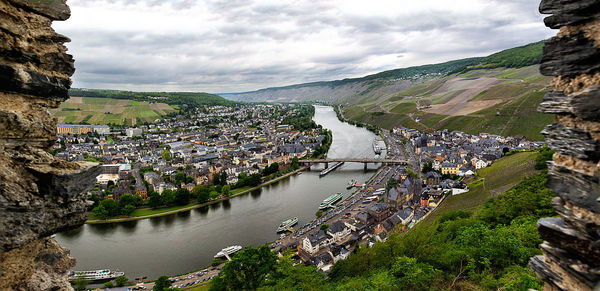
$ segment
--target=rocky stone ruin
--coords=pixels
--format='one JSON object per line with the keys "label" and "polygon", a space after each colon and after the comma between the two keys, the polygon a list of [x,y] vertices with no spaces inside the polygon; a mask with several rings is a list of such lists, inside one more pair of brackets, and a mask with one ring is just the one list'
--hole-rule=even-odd
{"label": "rocky stone ruin", "polygon": [[531,258],[529,265],[545,283],[544,290],[600,290],[600,200],[599,196],[600,142],[600,0],[542,0],[539,9],[542,14],[552,14],[544,19],[546,26],[559,30],[558,35],[546,41],[540,68],[542,74],[554,77],[551,82],[552,91],[547,94],[537,110],[542,112],[557,114],[556,122],[546,127],[543,132],[550,147],[556,151],[553,161],[549,163],[549,178],[548,187],[558,195],[552,202],[559,217],[545,218],[538,221],[538,230],[545,242],[540,246],[544,255]]}
{"label": "rocky stone ruin", "polygon": [[56,142],[56,121],[48,112],[47,108],[55,108],[68,98],[68,89],[71,83],[70,78],[74,71],[74,62],[63,43],[70,41],[67,37],[58,34],[50,27],[53,20],[66,20],[70,15],[70,11],[64,0],[0,0],[0,249],[0,290],[72,290],[67,278],[67,270],[75,265],[75,260],[69,256],[69,251],[58,244],[50,235],[57,232],[82,225],[86,219],[87,198],[84,194],[92,185],[101,168],[94,163],[70,163],[57,160],[46,151]]}

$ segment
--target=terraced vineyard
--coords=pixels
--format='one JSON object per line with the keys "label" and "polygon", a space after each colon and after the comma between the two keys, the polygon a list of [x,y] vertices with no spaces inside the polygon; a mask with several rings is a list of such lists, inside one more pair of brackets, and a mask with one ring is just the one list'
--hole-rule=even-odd
{"label": "terraced vineyard", "polygon": [[[471,133],[488,132],[503,135],[522,135],[531,140],[539,140],[543,138],[539,132],[554,119],[552,115],[538,113],[536,109],[547,90],[549,79],[539,74],[537,65],[520,68],[500,68],[485,70],[476,70],[461,74],[455,74],[441,78],[435,78],[415,83],[408,88],[398,92],[393,96],[384,97],[365,102],[359,99],[342,102],[342,109],[346,118],[363,123],[371,124],[390,129],[399,126],[428,130],[440,129],[459,130]],[[420,108],[418,103],[427,105]]]}
{"label": "terraced vineyard", "polygon": [[50,111],[58,119],[58,123],[71,123],[76,124],[80,123],[99,124],[111,124],[136,125],[137,123],[152,122],[169,113],[177,110],[169,105],[162,103],[153,103],[123,99],[82,97],[71,97],[69,100],[61,104],[60,108]]}

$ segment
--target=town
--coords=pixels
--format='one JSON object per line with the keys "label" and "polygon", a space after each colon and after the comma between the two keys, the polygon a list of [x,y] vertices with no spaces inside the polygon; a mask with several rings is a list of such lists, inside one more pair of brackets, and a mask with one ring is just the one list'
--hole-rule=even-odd
{"label": "town", "polygon": [[[100,162],[103,166],[103,173],[97,177],[97,185],[91,191],[91,199],[95,202],[92,208],[98,219],[131,214],[136,207],[149,206],[155,208],[176,203],[187,204],[191,197],[201,202],[222,198],[234,192],[256,186],[262,182],[298,168],[297,160],[308,155],[316,157],[326,153],[331,140],[331,133],[317,125],[311,120],[315,107],[308,105],[241,105],[232,107],[209,106],[190,109],[185,113],[134,128],[125,128],[106,125],[58,124],[59,139],[52,150],[57,157],[71,161],[84,161]],[[120,203],[120,207],[109,206],[121,201],[124,196],[127,202]]]}
{"label": "town", "polygon": [[390,232],[407,230],[424,219],[431,213],[450,195],[458,195],[470,191],[463,179],[476,175],[477,170],[489,166],[496,160],[510,152],[532,150],[543,146],[543,142],[530,142],[521,137],[506,137],[485,133],[473,135],[462,132],[443,130],[430,133],[423,133],[413,129],[396,128],[391,131],[381,131],[387,147],[387,157],[403,157],[411,161],[405,166],[391,165],[382,167],[379,172],[351,196],[313,221],[271,245],[272,251],[285,252],[290,249],[298,262],[314,266],[327,273],[336,262],[345,259],[358,245],[372,246],[376,242],[385,241]]}
{"label": "town", "polygon": [[[258,105],[233,107],[211,106],[187,115],[180,115],[135,128],[117,128],[104,125],[59,125],[58,131],[61,135],[55,147],[57,156],[69,160],[85,160],[98,161],[103,164],[103,173],[97,177],[97,185],[91,192],[95,205],[94,212],[103,212],[98,207],[102,200],[116,201],[117,209],[127,207],[119,201],[124,197],[136,196],[139,201],[134,206],[163,206],[167,203],[152,205],[151,196],[156,194],[161,202],[168,195],[172,203],[177,201],[177,193],[185,192],[194,196],[204,192],[204,200],[224,198],[233,189],[257,184],[281,170],[299,169],[299,160],[309,157],[324,156],[331,139],[330,133],[314,123],[310,105]],[[531,142],[522,137],[506,137],[485,133],[474,135],[458,131],[441,130],[428,133],[406,128],[396,128],[391,131],[379,130],[387,159],[399,158],[408,161],[405,165],[382,165],[373,177],[343,201],[328,210],[317,212],[317,216],[313,221],[288,232],[270,246],[272,251],[291,255],[299,263],[315,266],[325,273],[337,262],[346,258],[359,245],[373,246],[374,242],[385,241],[390,232],[408,230],[428,216],[450,195],[458,195],[470,191],[464,181],[509,152],[535,149],[543,146],[543,142]],[[208,279],[188,277],[172,277],[182,286]],[[202,276],[215,276],[215,271],[202,272]],[[112,213],[127,215],[130,211]],[[251,177],[258,179],[250,184]]]}

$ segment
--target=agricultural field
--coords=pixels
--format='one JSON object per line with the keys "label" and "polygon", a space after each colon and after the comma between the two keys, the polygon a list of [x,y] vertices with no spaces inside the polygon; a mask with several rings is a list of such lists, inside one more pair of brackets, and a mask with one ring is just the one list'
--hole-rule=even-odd
{"label": "agricultural field", "polygon": [[50,111],[58,120],[58,124],[77,124],[81,123],[96,124],[114,124],[134,126],[138,123],[152,122],[171,112],[177,111],[176,109],[167,104],[161,103],[153,103],[142,101],[138,101],[122,99],[83,97],[71,97],[58,108]]}

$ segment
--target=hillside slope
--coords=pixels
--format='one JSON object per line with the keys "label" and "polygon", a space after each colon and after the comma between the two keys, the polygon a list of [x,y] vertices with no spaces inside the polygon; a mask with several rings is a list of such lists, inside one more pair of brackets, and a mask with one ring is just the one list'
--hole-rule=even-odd
{"label": "hillside slope", "polygon": [[344,117],[355,122],[373,125],[389,129],[400,126],[429,131],[439,129],[459,130],[471,133],[487,132],[504,135],[522,135],[531,140],[543,140],[540,131],[553,120],[553,116],[537,113],[536,108],[547,90],[549,79],[539,74],[539,63],[542,53],[543,41],[505,50],[485,57],[464,59],[438,64],[428,65],[392,70],[359,78],[301,84],[283,87],[262,89],[258,91],[220,95],[231,99],[247,101],[294,102],[317,100],[339,105]]}
{"label": "hillside slope", "polygon": [[401,126],[429,131],[440,129],[459,130],[471,133],[487,132],[503,135],[522,135],[531,140],[543,140],[540,132],[544,126],[552,122],[552,115],[538,113],[536,109],[547,91],[549,78],[538,74],[538,64],[521,68],[501,68],[469,71],[463,74],[455,74],[414,84],[408,88],[388,97],[374,98],[370,100],[351,98],[344,98],[339,106],[345,118],[361,123],[370,124],[389,129]]}
{"label": "hillside slope", "polygon": [[249,92],[219,94],[222,96],[233,100],[257,102],[263,101],[270,102],[296,102],[312,100],[318,100],[332,102],[336,102],[342,99],[355,99],[368,100],[385,97],[409,87],[413,84],[423,82],[433,78],[438,78],[457,73],[462,73],[477,69],[488,69],[500,67],[515,68],[538,64],[541,58],[543,41],[501,51],[488,56],[462,59],[436,64],[431,64],[390,70],[358,78],[350,78],[341,80],[305,83],[281,87],[267,88]]}

